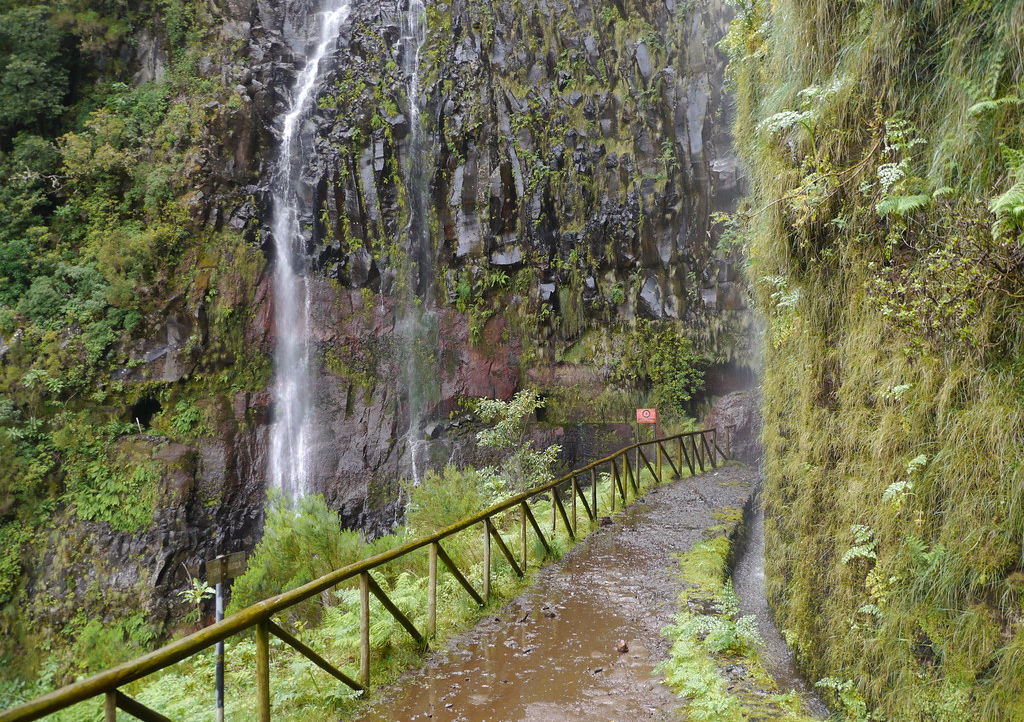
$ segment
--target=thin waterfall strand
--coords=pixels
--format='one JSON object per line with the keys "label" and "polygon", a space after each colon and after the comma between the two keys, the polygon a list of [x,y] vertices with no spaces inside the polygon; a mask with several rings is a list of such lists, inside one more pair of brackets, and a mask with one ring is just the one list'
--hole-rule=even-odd
{"label": "thin waterfall strand", "polygon": [[304,122],[310,110],[323,59],[335,46],[340,29],[350,13],[350,0],[326,0],[326,7],[320,18],[320,36],[318,44],[297,77],[291,93],[291,102],[283,122],[279,155],[274,183],[272,231],[276,256],[274,291],[276,336],[274,400],[275,420],[271,433],[270,460],[270,476],[273,484],[291,498],[301,497],[310,491],[311,452],[315,433],[315,418],[312,400],[313,373],[311,354],[310,322],[311,290],[306,278],[309,269],[304,237],[300,225],[300,199],[301,170],[303,166],[301,134],[307,132]]}

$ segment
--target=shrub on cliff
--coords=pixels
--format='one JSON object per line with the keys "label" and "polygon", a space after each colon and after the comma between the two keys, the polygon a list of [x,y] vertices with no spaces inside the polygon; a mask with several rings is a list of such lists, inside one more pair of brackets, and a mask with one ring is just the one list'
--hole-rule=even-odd
{"label": "shrub on cliff", "polygon": [[525,390],[518,393],[508,402],[497,399],[480,399],[475,402],[474,409],[481,421],[492,426],[477,433],[478,444],[482,447],[504,453],[503,461],[496,466],[485,467],[479,471],[496,500],[508,493],[525,489],[549,481],[552,477],[552,467],[561,450],[561,445],[554,444],[538,452],[532,441],[527,438],[527,420],[540,408],[544,406],[544,400],[535,390]]}

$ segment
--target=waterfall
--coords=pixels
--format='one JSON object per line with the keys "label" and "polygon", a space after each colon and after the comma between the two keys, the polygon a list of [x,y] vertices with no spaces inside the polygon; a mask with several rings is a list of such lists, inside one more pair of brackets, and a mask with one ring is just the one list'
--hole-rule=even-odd
{"label": "waterfall", "polygon": [[412,477],[417,484],[424,465],[423,454],[427,446],[422,434],[424,418],[438,400],[440,388],[437,334],[438,324],[434,298],[434,251],[428,220],[430,165],[429,137],[423,132],[421,120],[422,98],[420,84],[420,55],[426,39],[426,11],[422,0],[409,0],[408,9],[403,13],[401,27],[402,56],[408,102],[409,128],[408,152],[405,164],[406,192],[409,211],[401,286],[397,334],[401,349],[403,390],[407,399],[409,424],[406,436],[410,454]]}
{"label": "waterfall", "polygon": [[309,480],[316,429],[312,392],[315,376],[312,360],[313,345],[310,336],[311,289],[308,282],[309,262],[300,220],[303,214],[302,188],[303,148],[311,147],[311,125],[304,122],[312,108],[323,59],[333,50],[341,27],[349,15],[351,0],[325,0],[325,7],[318,17],[320,32],[319,41],[295,80],[281,129],[279,154],[272,184],[273,200],[273,219],[271,227],[275,253],[274,296],[276,335],[274,401],[274,421],[271,432],[270,459],[270,477],[273,484],[291,498],[301,497],[310,491]]}

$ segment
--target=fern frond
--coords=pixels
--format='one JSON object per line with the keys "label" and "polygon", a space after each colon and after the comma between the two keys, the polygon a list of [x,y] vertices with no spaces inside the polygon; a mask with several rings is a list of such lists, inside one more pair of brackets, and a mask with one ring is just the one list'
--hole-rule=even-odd
{"label": "fern frond", "polygon": [[904,216],[912,212],[920,210],[930,205],[932,198],[929,194],[921,194],[910,196],[888,196],[881,201],[876,206],[876,210],[879,215],[883,217],[890,215]]}
{"label": "fern frond", "polygon": [[1018,150],[1005,145],[1001,145],[1001,151],[1004,159],[1008,167],[1014,171],[1018,171],[1024,167],[1024,151]]}
{"label": "fern frond", "polygon": [[1016,96],[1006,96],[996,99],[989,99],[978,102],[968,108],[968,116],[976,117],[994,112],[1006,106],[1017,106],[1024,104],[1024,100]]}
{"label": "fern frond", "polygon": [[1014,184],[1011,188],[1001,195],[991,201],[989,208],[992,213],[1001,218],[1008,217],[1016,221],[1024,220],[1024,179]]}

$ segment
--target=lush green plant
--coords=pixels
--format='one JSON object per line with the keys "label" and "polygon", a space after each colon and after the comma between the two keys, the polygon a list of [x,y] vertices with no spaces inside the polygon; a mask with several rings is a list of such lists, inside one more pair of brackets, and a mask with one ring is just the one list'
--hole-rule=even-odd
{"label": "lush green plant", "polygon": [[700,387],[703,380],[703,362],[678,324],[639,319],[622,340],[611,373],[611,380],[618,385],[636,385],[650,390],[652,403],[665,413],[683,416],[688,408],[688,403]]}
{"label": "lush green plant", "polygon": [[263,536],[248,560],[246,572],[233,582],[229,613],[317,578],[329,572],[356,561],[366,555],[367,547],[358,532],[343,529],[338,515],[327,507],[321,495],[305,496],[294,502],[278,492],[269,497],[266,507]]}
{"label": "lush green plant", "polygon": [[410,534],[417,536],[433,533],[488,506],[494,498],[485,486],[485,477],[476,469],[460,469],[453,465],[447,465],[440,472],[430,469],[426,471],[418,484],[410,481],[405,482],[405,490],[409,497],[405,512],[405,522]]}
{"label": "lush green plant", "polygon": [[[716,528],[713,536],[695,544],[690,550],[678,556],[680,576],[685,586],[680,595],[679,609],[673,622],[661,631],[672,642],[668,658],[656,667],[671,688],[687,701],[686,717],[698,720],[743,720],[753,718],[779,718],[801,722],[807,719],[801,712],[801,701],[793,695],[773,694],[775,683],[762,666],[759,655],[763,642],[754,616],[740,616],[739,604],[729,576],[730,536],[742,519],[742,511],[723,509],[723,523]],[[759,689],[748,695],[728,683],[720,669],[737,664],[744,666]]]}
{"label": "lush green plant", "polygon": [[200,620],[203,602],[214,595],[216,590],[202,579],[196,578],[192,578],[192,587],[178,591],[178,596],[185,602],[193,608],[186,616],[186,621],[194,623]]}
{"label": "lush green plant", "polygon": [[203,421],[204,417],[202,410],[199,406],[189,399],[183,399],[176,402],[174,409],[174,415],[170,422],[170,428],[176,434],[182,436],[197,436],[209,433],[209,429]]}
{"label": "lush green plant", "polygon": [[53,118],[60,116],[69,83],[69,69],[61,48],[64,37],[49,20],[52,11],[42,4],[10,7],[7,2],[0,13],[0,139],[9,138],[19,129],[41,129],[53,126]]}
{"label": "lush green plant", "polygon": [[77,633],[75,641],[76,658],[79,669],[85,672],[94,673],[137,655],[146,649],[157,637],[157,628],[146,622],[145,615],[140,611],[120,620],[106,621],[99,619],[91,619],[85,622]]}
{"label": "lush green plant", "polygon": [[77,515],[82,519],[108,523],[117,531],[135,531],[153,521],[156,485],[160,474],[147,457],[140,457],[127,444],[118,442],[136,430],[134,425],[112,422],[96,427],[83,420],[63,426],[53,437],[53,444],[61,451],[65,485],[64,499],[73,506]]}
{"label": "lush green plant", "polygon": [[477,433],[477,442],[481,447],[501,452],[504,458],[499,465],[486,467],[479,472],[489,490],[496,498],[549,481],[552,477],[552,466],[561,451],[560,445],[554,444],[541,451],[536,450],[532,440],[528,439],[526,422],[537,409],[543,407],[544,401],[536,391],[525,390],[519,392],[508,402],[497,399],[478,399],[474,405],[474,410],[481,421],[490,426]]}

